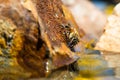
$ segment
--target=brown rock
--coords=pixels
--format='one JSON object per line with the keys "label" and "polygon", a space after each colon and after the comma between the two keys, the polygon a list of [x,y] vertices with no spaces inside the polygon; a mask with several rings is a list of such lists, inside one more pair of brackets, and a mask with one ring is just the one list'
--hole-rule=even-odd
{"label": "brown rock", "polygon": [[[32,75],[27,76],[29,77],[32,76],[30,77],[37,76],[35,77],[45,76],[47,74],[46,71],[46,65],[47,59],[45,58],[46,52],[46,48],[48,48],[44,45],[43,47],[43,42],[40,37],[40,34],[38,26],[38,21],[37,23],[34,17],[33,17],[31,13],[20,4],[20,0],[14,0],[16,1],[11,0],[7,0],[9,1],[6,3],[2,2],[0,5],[3,5],[1,9],[0,10],[0,15],[6,17],[10,20],[5,24],[4,20],[6,21],[6,19],[4,19],[2,23],[4,23],[3,27],[1,28],[0,29],[1,36],[4,33],[6,33],[6,37],[8,37],[12,35],[14,35],[13,38],[14,36],[13,40],[11,40],[10,44],[12,44],[11,46],[6,48],[6,46],[10,46],[8,45],[6,45],[6,38],[4,41],[4,38],[0,40],[1,44],[2,43],[0,47],[5,47],[5,50],[3,48],[2,52],[0,49],[1,54],[3,54],[3,49],[4,51],[4,55],[6,51],[9,55],[14,57],[16,61],[16,63],[13,62],[12,64],[17,64],[18,67],[22,67],[23,70],[32,74]],[[13,26],[10,26],[9,28],[9,22],[11,21]],[[15,27],[16,30],[14,30],[14,25]],[[8,52],[7,50],[8,48]],[[3,12],[5,13],[2,13]]]}
{"label": "brown rock", "polygon": [[[51,56],[54,62],[53,62],[55,66],[56,68],[59,67],[70,64],[71,63],[76,60],[75,55],[71,50],[72,50],[74,45],[79,41],[79,38],[75,25],[72,24],[72,22],[67,20],[66,17],[66,16],[62,7],[63,5],[61,1],[55,0],[41,0],[33,1],[28,0],[28,3],[32,3],[33,6],[30,8],[27,3],[27,1],[23,3],[24,6],[30,10],[31,10],[34,15],[36,19],[38,19],[40,25],[41,35],[42,38],[46,44],[50,52],[50,56]],[[64,61],[61,56],[62,56],[65,58],[66,61],[63,63],[61,63],[62,62]],[[58,56],[59,59],[56,62],[56,60]],[[55,64],[59,63],[60,61],[60,63],[59,65],[55,65]],[[63,56],[67,56],[68,57],[65,57]]]}
{"label": "brown rock", "polygon": [[[23,7],[21,4],[20,0],[8,0],[4,1],[1,1],[0,6],[1,6],[0,11],[0,15],[10,19],[12,22],[16,27],[15,36],[11,48],[10,46],[11,51],[7,53],[13,53],[16,55],[10,55],[13,57],[18,60],[16,62],[18,66],[23,67],[21,68],[27,72],[32,73],[28,76],[35,77],[40,77],[47,76],[50,72],[51,70],[60,68],[61,67],[68,65],[72,63],[78,59],[78,58],[74,52],[72,51],[74,51],[73,47],[79,42],[80,36],[81,36],[85,35],[83,34],[78,33],[77,29],[78,27],[73,18],[70,12],[68,12],[68,9],[64,6],[60,0],[24,0],[28,2],[23,2],[21,3],[25,6]],[[6,46],[4,38],[0,40],[0,47],[6,48]],[[31,4],[33,6],[29,7],[31,6],[27,6]],[[0,32],[2,32],[3,29],[2,28]],[[9,33],[10,29],[8,29],[8,31]],[[3,31],[3,32],[7,31],[7,30]],[[2,53],[1,51],[0,49],[0,53]],[[32,11],[32,15],[31,13]]]}
{"label": "brown rock", "polygon": [[1,26],[0,31],[0,78],[1,80],[4,79],[9,79],[7,78],[15,79],[19,79],[17,78],[21,79],[18,77],[24,78],[28,78],[31,74],[26,71],[22,68],[21,67],[17,62],[16,56],[17,56],[20,50],[22,50],[22,44],[23,46],[21,36],[19,33],[20,32],[16,30],[17,28],[11,20],[5,17],[0,17],[0,28]]}

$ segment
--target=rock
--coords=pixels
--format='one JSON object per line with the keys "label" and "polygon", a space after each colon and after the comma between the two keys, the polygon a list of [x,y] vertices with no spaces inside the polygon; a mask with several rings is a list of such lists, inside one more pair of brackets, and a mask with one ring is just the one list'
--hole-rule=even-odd
{"label": "rock", "polygon": [[8,19],[4,17],[1,17],[0,22],[0,28],[1,26],[0,31],[0,49],[2,53],[2,55],[6,55],[10,53],[11,50],[10,50],[13,44],[13,41],[15,36],[15,32],[16,26],[12,23],[13,22]]}
{"label": "rock", "polygon": [[118,16],[120,16],[120,10],[119,12],[120,8],[120,3],[116,5],[114,9],[114,13]]}
{"label": "rock", "polygon": [[120,46],[119,48],[120,42],[120,34],[119,36],[120,32],[119,33],[120,29],[120,23],[119,8],[119,3],[115,8],[114,12],[115,11],[114,13],[116,13],[111,15],[108,17],[107,23],[104,29],[104,32],[100,39],[96,45],[95,49],[101,50],[104,51],[108,51],[116,53],[119,53],[120,51]]}
{"label": "rock", "polygon": [[[14,25],[12,21],[9,19],[5,17],[0,17],[0,28],[1,26],[0,31],[0,78],[1,80],[4,79],[15,79],[26,78],[30,77],[31,74],[23,69],[17,62],[16,56],[17,56],[19,52],[22,48],[21,34],[20,36],[19,31],[16,31],[17,28],[16,25]],[[9,73],[10,75],[7,74]]]}
{"label": "rock", "polygon": [[[5,58],[8,61],[14,65],[14,66],[11,67],[19,67],[24,71],[19,71],[19,68],[17,72],[21,72],[21,75],[27,72],[31,75],[22,77],[24,79],[25,77],[29,78],[30,77],[38,77],[45,76],[49,71],[46,70],[46,65],[47,59],[45,58],[47,46],[46,48],[45,43],[43,47],[43,42],[40,37],[40,32],[38,26],[39,26],[35,19],[30,12],[26,9],[20,4],[20,0],[14,0],[16,1],[8,0],[8,3],[4,3],[4,0],[3,3],[1,5],[3,5],[0,10],[0,15],[5,17],[5,19],[3,18],[1,18],[1,22],[0,26],[3,28],[0,28],[0,37],[3,37],[0,40],[0,48],[3,48],[1,49],[0,50],[0,54],[1,52],[2,56],[10,57],[9,59]],[[8,60],[15,58],[12,62]],[[16,78],[19,73],[17,74],[16,72]],[[9,70],[9,66],[7,67]],[[13,74],[12,72],[9,73]],[[3,11],[4,13],[4,14],[2,13]],[[8,72],[4,73],[7,74],[7,73]],[[16,2],[15,4],[13,3]],[[6,64],[8,65],[10,64]],[[15,5],[12,5],[13,4]],[[17,4],[19,5],[16,5]]]}
{"label": "rock", "polygon": [[[28,0],[25,2],[23,2],[23,4],[27,9],[31,10],[34,16],[38,21],[40,26],[41,36],[41,37],[46,44],[46,46],[48,49],[50,53],[50,57],[51,57],[53,61],[53,65],[57,68],[67,65],[68,65],[73,62],[77,59],[76,55],[72,52],[73,46],[77,44],[79,40],[79,35],[77,30],[76,29],[76,25],[73,24],[75,23],[71,21],[74,19],[68,20],[68,16],[66,16],[66,9],[62,3],[61,1],[56,0],[52,1],[48,0],[38,0],[36,1]],[[32,3],[33,6],[29,7],[28,8],[29,3]],[[53,5],[49,3],[53,3],[55,5]],[[62,59],[63,57],[64,59],[64,60]],[[69,13],[68,14],[71,16]]]}

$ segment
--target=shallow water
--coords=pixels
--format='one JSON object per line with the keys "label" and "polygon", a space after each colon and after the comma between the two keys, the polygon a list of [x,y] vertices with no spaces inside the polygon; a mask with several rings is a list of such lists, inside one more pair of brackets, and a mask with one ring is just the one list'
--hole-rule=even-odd
{"label": "shallow water", "polygon": [[[119,54],[115,55],[110,55],[106,54],[108,55],[102,55],[104,56],[98,55],[92,55],[85,57],[86,56],[81,57],[78,61],[82,61],[76,66],[78,67],[78,71],[72,70],[70,68],[71,66],[66,67],[68,68],[62,68],[55,71],[51,73],[51,75],[46,78],[34,78],[28,79],[27,76],[28,78],[30,74],[26,72],[22,71],[23,70],[19,67],[11,64],[11,62],[15,63],[14,60],[4,57],[0,57],[0,64],[1,62],[0,71],[0,76],[5,77],[7,80],[9,77],[16,78],[12,80],[15,80],[19,78],[21,77],[22,78],[25,80],[27,79],[28,80],[120,80],[120,59],[119,61],[120,56]],[[11,73],[11,75],[8,74]],[[105,61],[104,59],[105,57]],[[8,76],[5,76],[6,75]],[[18,78],[17,77],[18,75]]]}

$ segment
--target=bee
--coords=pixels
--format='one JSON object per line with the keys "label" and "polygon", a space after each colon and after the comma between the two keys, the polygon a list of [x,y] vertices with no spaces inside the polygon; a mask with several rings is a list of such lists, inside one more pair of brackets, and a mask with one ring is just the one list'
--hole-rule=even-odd
{"label": "bee", "polygon": [[78,35],[73,32],[71,32],[69,36],[69,40],[68,45],[70,48],[74,48],[72,47],[77,44],[79,42]]}

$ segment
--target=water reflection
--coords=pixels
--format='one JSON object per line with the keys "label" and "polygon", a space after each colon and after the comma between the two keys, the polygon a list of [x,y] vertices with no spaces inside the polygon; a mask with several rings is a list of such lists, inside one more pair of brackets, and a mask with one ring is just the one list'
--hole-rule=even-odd
{"label": "water reflection", "polygon": [[[105,59],[101,54],[97,52],[98,54],[93,53],[93,55],[91,51],[87,51],[91,53],[84,54],[81,56],[77,63],[78,63],[79,73],[74,79],[75,80],[120,80],[120,79],[115,77],[116,76],[115,72],[116,74],[115,70],[117,69],[113,68],[110,68],[108,65],[108,63]],[[95,52],[97,51],[92,51]],[[119,74],[120,74],[120,73],[116,73]]]}
{"label": "water reflection", "polygon": [[[54,71],[51,75],[50,77],[46,78],[39,79],[42,80],[120,80],[120,79],[115,77],[116,76],[115,71],[116,69],[115,68],[111,68],[108,66],[108,62],[105,60],[103,56],[99,54],[100,55],[96,54],[98,55],[94,54],[84,54],[86,55],[82,55],[78,61],[76,63],[78,64],[74,64],[75,69],[77,66],[77,71],[75,70],[71,70],[67,68],[66,69],[64,68],[63,70],[63,68],[59,70]],[[69,67],[71,67],[70,65]]]}

